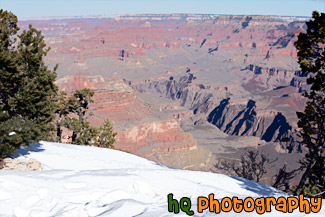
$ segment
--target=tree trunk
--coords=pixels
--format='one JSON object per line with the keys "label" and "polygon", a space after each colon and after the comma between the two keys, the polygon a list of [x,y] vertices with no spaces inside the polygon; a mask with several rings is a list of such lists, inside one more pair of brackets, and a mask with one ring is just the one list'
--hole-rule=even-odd
{"label": "tree trunk", "polygon": [[62,141],[62,130],[60,124],[60,119],[59,119],[56,124],[57,136],[56,140],[55,140],[56,142],[58,138],[58,142],[61,143]]}
{"label": "tree trunk", "polygon": [[76,140],[77,136],[77,134],[74,130],[72,136],[72,143]]}

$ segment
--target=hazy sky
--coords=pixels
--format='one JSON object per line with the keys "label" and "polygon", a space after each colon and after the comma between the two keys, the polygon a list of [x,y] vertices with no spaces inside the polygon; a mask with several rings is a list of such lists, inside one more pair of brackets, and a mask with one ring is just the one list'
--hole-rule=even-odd
{"label": "hazy sky", "polygon": [[0,8],[11,11],[20,18],[48,16],[75,16],[98,15],[111,15],[133,13],[131,14],[148,13],[188,13],[211,14],[227,14],[250,15],[258,14],[259,15],[278,15],[301,16],[310,16],[313,10],[317,10],[320,12],[325,12],[325,0],[0,0]]}

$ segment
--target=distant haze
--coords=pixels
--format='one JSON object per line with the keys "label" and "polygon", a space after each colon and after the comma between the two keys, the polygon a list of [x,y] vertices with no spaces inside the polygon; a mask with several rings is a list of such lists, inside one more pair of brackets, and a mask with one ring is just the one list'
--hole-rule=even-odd
{"label": "distant haze", "polygon": [[294,16],[311,16],[313,9],[324,13],[325,5],[325,0],[90,0],[54,0],[0,0],[0,8],[11,11],[16,14],[19,18],[56,16],[78,16],[101,15],[136,14],[175,13],[215,14],[259,15],[271,15]]}

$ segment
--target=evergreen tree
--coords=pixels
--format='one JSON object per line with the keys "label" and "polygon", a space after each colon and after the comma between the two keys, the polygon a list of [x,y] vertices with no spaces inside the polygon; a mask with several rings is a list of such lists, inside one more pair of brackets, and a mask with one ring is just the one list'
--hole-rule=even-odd
{"label": "evergreen tree", "polygon": [[96,145],[96,142],[98,134],[98,129],[95,127],[90,125],[90,123],[86,120],[80,121],[76,118],[74,117],[68,116],[64,118],[63,126],[72,131],[71,143],[73,144],[84,145]]}
{"label": "evergreen tree", "polygon": [[68,101],[70,111],[77,114],[79,121],[81,122],[85,121],[85,115],[89,108],[89,104],[92,103],[93,103],[92,97],[94,96],[94,91],[93,91],[88,88],[83,88],[85,89],[77,90],[75,91],[72,98],[71,96],[69,99],[69,103]]}
{"label": "evergreen tree", "polygon": [[294,192],[296,194],[300,194],[302,193],[309,196],[321,196],[325,199],[325,115],[325,45],[325,14],[314,11],[312,15],[312,19],[307,23],[307,32],[299,34],[298,39],[295,43],[298,53],[299,63],[303,73],[308,75],[307,83],[311,85],[310,91],[305,93],[304,96],[308,98],[307,106],[303,112],[297,112],[298,122],[298,127],[300,128],[299,135],[303,144],[307,151],[304,159],[300,162],[304,171],[299,183]]}
{"label": "evergreen tree", "polygon": [[91,124],[87,121],[83,121],[85,122],[81,122],[80,127],[81,130],[79,136],[76,138],[74,143],[77,144],[88,145],[93,146],[97,146],[98,128],[90,125]]}
{"label": "evergreen tree", "polygon": [[[72,131],[72,144],[78,144],[89,145],[94,143],[96,139],[97,133],[97,129],[89,124],[87,120],[86,113],[89,108],[89,104],[93,102],[92,98],[95,92],[87,88],[85,88],[80,90],[76,90],[70,98],[66,101],[62,102],[60,107],[62,108],[59,112],[65,116],[63,123],[65,127]],[[72,117],[71,115],[75,115],[79,118]],[[67,114],[71,114],[69,117]],[[67,111],[68,113],[64,112]],[[59,132],[59,130],[56,131]],[[59,116],[60,118],[60,113]]]}
{"label": "evergreen tree", "polygon": [[60,91],[57,98],[57,109],[55,113],[57,114],[57,116],[55,120],[56,131],[56,135],[53,140],[54,142],[58,142],[61,143],[62,141],[62,128],[64,124],[64,121],[66,117],[69,113],[68,105],[67,94],[66,92],[62,91]]}
{"label": "evergreen tree", "polygon": [[104,122],[102,126],[99,128],[99,132],[98,145],[102,147],[113,148],[115,148],[113,144],[116,142],[115,138],[117,134],[118,133],[114,132],[113,127],[109,119],[107,117]]}
{"label": "evergreen tree", "polygon": [[93,102],[92,97],[95,93],[91,90],[86,88],[85,89],[77,90],[69,97],[67,97],[67,93],[63,91],[60,91],[57,98],[57,109],[56,111],[57,117],[55,121],[56,129],[56,137],[54,141],[62,142],[62,135],[63,127],[65,127],[72,131],[72,142],[75,144],[83,144],[87,145],[89,143],[84,143],[80,142],[85,140],[83,139],[77,139],[84,134],[84,132],[89,130],[94,133],[94,130],[87,120],[86,113],[89,108],[89,104]]}
{"label": "evergreen tree", "polygon": [[16,36],[19,29],[17,25],[18,20],[16,16],[10,12],[0,10],[0,130],[0,151],[0,158],[1,158],[17,149],[22,145],[28,146],[30,143],[39,141],[41,139],[48,139],[53,130],[52,122],[55,116],[57,87],[54,83],[56,76],[56,66],[53,71],[48,69],[43,60],[50,48],[46,48],[46,45],[40,31],[38,31],[30,25],[28,29],[23,31],[20,35]]}
{"label": "evergreen tree", "polygon": [[113,131],[113,127],[109,119],[105,119],[103,125],[99,128],[90,125],[89,121],[87,120],[88,116],[86,116],[89,106],[93,102],[92,98],[94,94],[92,90],[85,88],[86,89],[77,90],[67,99],[67,94],[63,91],[59,92],[57,111],[56,110],[57,116],[56,122],[57,130],[57,137],[60,142],[61,140],[63,127],[67,128],[68,130],[72,131],[71,143],[75,144],[84,145],[91,145],[110,148],[114,148],[115,138],[117,133]]}

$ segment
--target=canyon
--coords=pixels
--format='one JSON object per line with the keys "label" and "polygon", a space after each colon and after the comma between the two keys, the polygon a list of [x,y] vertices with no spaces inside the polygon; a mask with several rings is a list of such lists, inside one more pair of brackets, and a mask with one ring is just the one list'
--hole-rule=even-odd
{"label": "canyon", "polygon": [[[245,150],[257,149],[267,153],[272,158],[278,158],[277,166],[269,169],[274,172],[285,164],[295,168],[304,148],[293,142],[286,143],[281,141],[282,137],[296,138],[297,121],[296,112],[304,109],[307,100],[301,94],[308,89],[305,76],[300,72],[294,45],[298,34],[306,29],[305,23],[309,18],[303,17],[212,15],[178,14],[126,15],[103,18],[57,18],[19,21],[19,25],[25,30],[30,22],[41,31],[47,44],[51,49],[46,58],[46,62],[51,69],[58,63],[57,84],[59,88],[68,92],[87,87],[95,91],[94,101],[89,110],[89,121],[98,127],[106,117],[111,119],[115,129],[118,133],[116,147],[169,166],[194,170],[214,171],[214,166],[221,158],[226,159],[238,160]],[[292,152],[288,153],[287,147],[292,147]],[[263,182],[269,183],[270,179]]]}

